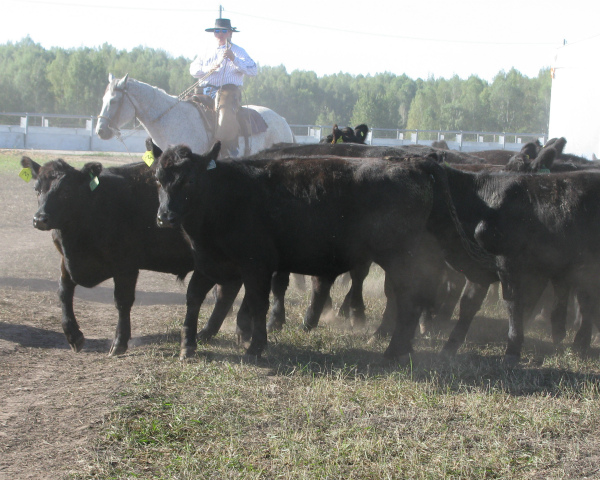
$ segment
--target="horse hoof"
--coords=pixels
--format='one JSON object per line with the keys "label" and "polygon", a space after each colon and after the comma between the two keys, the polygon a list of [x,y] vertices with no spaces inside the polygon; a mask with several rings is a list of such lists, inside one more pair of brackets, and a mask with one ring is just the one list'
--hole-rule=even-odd
{"label": "horse hoof", "polygon": [[85,342],[85,338],[82,334],[79,338],[72,343],[70,345],[74,353],[78,353],[83,349]]}

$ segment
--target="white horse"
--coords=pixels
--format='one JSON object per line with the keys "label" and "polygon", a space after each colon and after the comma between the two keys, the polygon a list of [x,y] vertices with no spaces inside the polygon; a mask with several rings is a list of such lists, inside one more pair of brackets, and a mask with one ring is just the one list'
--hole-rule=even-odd
{"label": "white horse", "polygon": [[[213,140],[208,132],[197,108],[189,102],[182,101],[161,89],[125,76],[119,79],[110,74],[109,83],[104,94],[102,107],[95,132],[102,139],[107,140],[113,137],[119,128],[136,117],[156,144],[163,150],[171,145],[186,144],[196,153],[206,153],[212,146]],[[248,105],[247,108],[257,111],[267,124],[267,131],[250,136],[250,154],[256,153],[280,142],[294,143],[293,134],[286,120],[268,107]],[[239,151],[244,152],[244,140],[241,136]]]}

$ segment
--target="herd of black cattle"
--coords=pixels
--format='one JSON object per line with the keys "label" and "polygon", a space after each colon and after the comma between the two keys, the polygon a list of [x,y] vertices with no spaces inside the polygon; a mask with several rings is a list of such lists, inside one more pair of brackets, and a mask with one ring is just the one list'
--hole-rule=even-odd
{"label": "herd of black cattle", "polygon": [[[512,365],[519,360],[524,337],[524,322],[549,283],[554,295],[551,319],[553,342],[561,342],[565,338],[567,302],[571,294],[577,298],[581,322],[573,346],[582,353],[590,347],[593,325],[599,326],[600,256],[600,174],[597,163],[563,153],[567,141],[555,138],[543,146],[536,142],[526,144],[520,152],[493,151],[470,154],[427,146],[382,147],[336,142],[338,137],[331,142],[314,145],[278,145],[245,159],[218,159],[220,143],[203,156],[180,144],[163,152],[148,139],[147,147],[155,159],[150,168],[143,162],[103,169],[102,164],[92,161],[79,170],[60,159],[41,165],[24,156],[20,164],[32,170],[39,206],[32,223],[40,230],[49,230],[62,257],[59,293],[62,309],[62,325],[69,344],[76,353],[84,347],[84,337],[74,316],[73,299],[76,284],[91,288],[112,277],[119,318],[110,355],[125,353],[131,335],[130,316],[139,269],[171,273],[181,278],[193,272],[187,287],[186,311],[181,340],[181,359],[195,355],[197,340],[207,340],[216,334],[243,284],[246,291],[237,316],[238,337],[247,347],[247,355],[260,356],[267,344],[267,331],[281,328],[286,319],[283,298],[291,272],[312,276],[313,291],[303,327],[315,328],[336,276],[349,271],[353,282],[341,310],[359,322],[365,319],[362,284],[373,261],[384,269],[387,306],[377,335],[392,335],[385,356],[399,359],[409,354],[421,313],[431,311],[446,283],[465,285],[461,293],[450,296],[450,315],[460,295],[459,318],[443,350],[452,355],[459,348],[491,284],[500,280],[510,322],[505,360]],[[205,327],[197,332],[200,305],[216,284],[216,307]],[[271,289],[275,298],[268,324],[269,296]]]}

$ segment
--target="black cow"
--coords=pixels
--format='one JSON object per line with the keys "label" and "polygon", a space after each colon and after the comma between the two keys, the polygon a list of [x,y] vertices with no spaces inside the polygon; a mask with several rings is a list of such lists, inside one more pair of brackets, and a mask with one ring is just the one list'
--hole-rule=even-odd
{"label": "black cow", "polygon": [[[193,154],[186,146],[171,147],[161,157],[155,174],[160,184],[158,224],[169,227],[181,225],[192,242],[197,269],[218,283],[242,276],[246,290],[245,302],[252,313],[253,324],[248,323],[245,331],[252,331],[252,341],[247,351],[249,355],[260,355],[267,343],[265,319],[268,306],[268,285],[271,274],[276,271],[291,271],[333,280],[340,274],[371,260],[381,265],[396,299],[398,323],[386,352],[386,356],[400,356],[411,352],[411,342],[418,317],[417,286],[420,273],[418,250],[433,203],[433,188],[444,189],[443,168],[432,160],[420,157],[415,161],[394,162],[372,159],[368,161],[341,158],[268,160],[216,161],[220,148],[219,143],[205,156]],[[196,325],[189,324],[188,329],[193,330]]]}
{"label": "black cow", "polygon": [[[79,171],[60,159],[41,165],[24,156],[21,161],[22,166],[32,169],[39,208],[33,219],[33,226],[41,230],[52,230],[52,238],[61,256],[61,276],[59,282],[59,294],[62,310],[62,325],[68,342],[76,353],[84,347],[84,337],[74,315],[73,298],[76,285],[91,288],[110,278],[114,279],[114,298],[119,317],[114,340],[110,349],[110,356],[126,352],[131,333],[130,311],[134,301],[138,272],[142,269],[175,274],[181,280],[193,269],[193,259],[190,247],[178,230],[163,230],[156,226],[155,217],[158,206],[158,197],[154,172],[142,162],[129,165],[104,169],[100,163],[88,163]],[[216,333],[241,287],[241,280],[219,287],[215,308],[201,336],[207,338]],[[198,317],[199,309],[207,293],[215,284],[197,272],[192,275],[187,292],[187,317]],[[99,184],[90,183],[95,177]]]}
{"label": "black cow", "polygon": [[333,126],[332,133],[326,137],[320,140],[320,143],[336,144],[339,143],[346,143],[365,144],[366,138],[369,131],[367,124],[361,124],[353,129],[350,127],[346,127],[339,129],[337,124]]}
{"label": "black cow", "polygon": [[[365,307],[362,295],[362,282],[369,272],[370,261],[363,265],[359,265],[350,271],[350,275],[353,280],[353,284],[340,307],[340,314],[346,317],[350,317],[356,324],[365,324]],[[217,334],[226,316],[225,302],[233,302],[237,293],[241,288],[242,282],[239,278],[234,285],[224,289],[217,284],[217,303],[214,311],[206,325],[198,333],[198,338],[202,341],[207,341]],[[278,272],[273,273],[271,285],[273,296],[273,302],[267,327],[268,331],[280,330],[285,323],[285,294],[289,284],[289,272]],[[326,306],[331,304],[329,293],[332,283],[326,278],[313,277],[313,287],[310,300],[303,323],[306,331],[316,327],[322,312]],[[195,354],[197,340],[196,331],[188,329],[184,324],[182,331],[180,359],[191,357]],[[146,149],[152,152],[155,159],[159,159],[163,152],[149,137],[146,141]],[[248,341],[248,337],[238,329],[238,338],[241,343]],[[247,316],[244,302],[237,315],[243,317]]]}
{"label": "black cow", "polygon": [[472,155],[456,151],[438,149],[422,145],[409,145],[397,147],[385,146],[374,146],[351,143],[319,143],[302,145],[292,144],[276,144],[272,147],[247,158],[252,159],[310,158],[335,156],[340,157],[363,158],[376,158],[380,159],[385,157],[396,158],[412,158],[418,156],[431,156],[436,158],[439,163],[462,164],[482,164],[483,160]]}
{"label": "black cow", "polygon": [[600,283],[598,272],[600,267],[600,174],[591,171],[567,173],[534,175],[492,174],[470,174],[447,168],[448,180],[458,215],[468,236],[472,231],[475,238],[485,250],[496,256],[495,268],[503,286],[503,292],[509,313],[509,334],[506,359],[510,364],[518,360],[523,342],[523,320],[527,311],[533,308],[548,281],[552,281],[559,305],[552,317],[553,339],[564,339],[565,317],[569,288],[574,288],[581,304],[583,324],[575,339],[575,346],[583,350],[589,346],[590,331],[598,305],[595,299]]}

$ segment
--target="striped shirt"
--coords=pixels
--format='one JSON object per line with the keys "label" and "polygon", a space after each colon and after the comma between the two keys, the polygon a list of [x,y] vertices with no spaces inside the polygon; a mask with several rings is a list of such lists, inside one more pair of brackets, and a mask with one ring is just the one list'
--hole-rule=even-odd
{"label": "striped shirt", "polygon": [[226,45],[219,46],[214,50],[210,51],[203,55],[198,55],[193,61],[190,66],[190,74],[196,78],[203,78],[215,65],[219,65],[216,70],[202,80],[201,85],[213,85],[219,87],[226,84],[233,84],[239,86],[243,85],[243,75],[254,76],[258,73],[256,63],[252,60],[244,49],[234,44],[231,44],[231,50],[236,58],[232,61],[223,57],[226,49]]}

